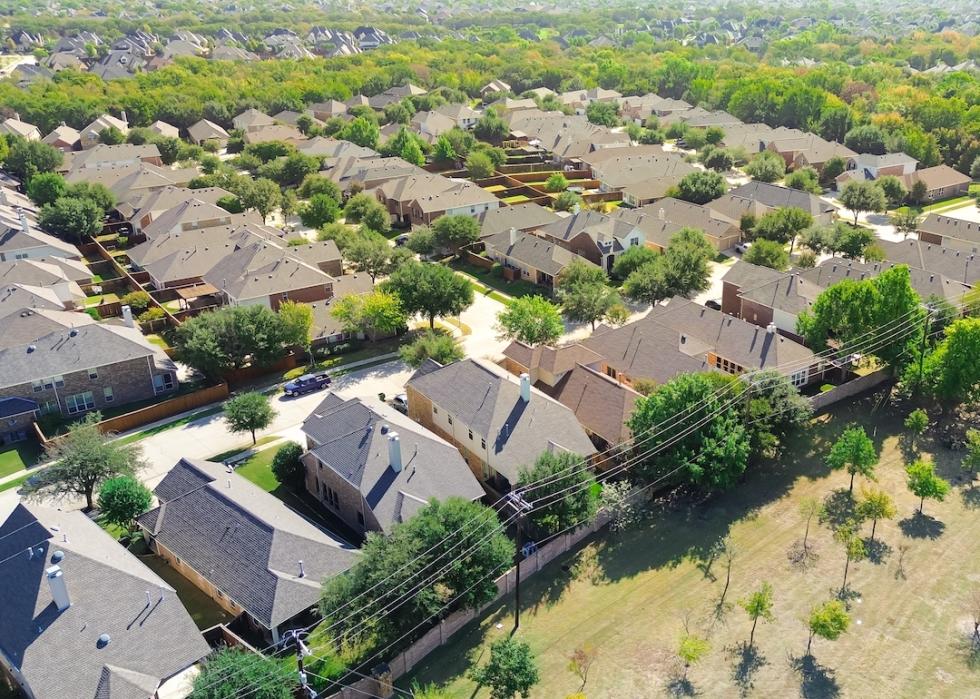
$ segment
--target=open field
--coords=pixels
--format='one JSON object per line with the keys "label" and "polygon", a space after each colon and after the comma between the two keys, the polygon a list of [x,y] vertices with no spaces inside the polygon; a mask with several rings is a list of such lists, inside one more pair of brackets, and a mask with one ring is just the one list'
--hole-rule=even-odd
{"label": "open field", "polygon": [[[765,464],[735,490],[703,505],[658,504],[647,521],[622,534],[600,534],[581,552],[560,558],[523,586],[521,637],[529,643],[538,658],[541,680],[530,696],[554,699],[579,691],[579,680],[566,668],[573,649],[589,642],[600,650],[584,691],[587,697],[646,697],[693,693],[708,697],[980,697],[980,663],[970,668],[963,644],[971,628],[967,603],[971,589],[980,588],[980,486],[971,489],[959,468],[960,456],[925,444],[934,454],[939,472],[955,485],[944,503],[926,502],[924,518],[913,515],[919,501],[905,487],[900,417],[875,410],[871,398],[818,422],[814,449],[801,445],[776,463]],[[864,422],[882,449],[878,484],[896,499],[897,519],[878,523],[877,538],[886,544],[875,559],[851,564],[848,601],[854,623],[838,641],[814,640],[812,657],[803,659],[808,635],[802,620],[811,607],[838,594],[844,570],[844,550],[833,541],[829,521],[811,528],[810,539],[820,557],[804,572],[789,561],[788,551],[804,534],[798,506],[804,496],[831,497],[836,504],[846,503],[847,473],[827,471],[822,456],[845,425],[852,420]],[[417,669],[415,680],[445,684],[451,697],[473,699],[490,696],[463,675],[469,664],[486,662],[489,642],[511,632],[512,596],[492,605],[480,623],[471,624],[449,645],[431,655]],[[737,603],[764,580],[775,589],[775,621],[758,625],[754,655],[741,652],[752,624]],[[712,648],[703,661],[689,670],[690,686],[679,681],[683,670],[674,652],[687,615],[691,631],[708,635]],[[726,579],[725,559],[716,560],[705,575],[704,551],[727,535],[736,549],[726,603],[718,605]],[[855,493],[865,484],[858,477]],[[412,676],[398,684],[409,687]]]}

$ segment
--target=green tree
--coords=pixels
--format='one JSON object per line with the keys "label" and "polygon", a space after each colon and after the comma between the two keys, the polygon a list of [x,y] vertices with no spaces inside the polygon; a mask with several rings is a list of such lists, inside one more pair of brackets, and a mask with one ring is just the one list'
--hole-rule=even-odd
{"label": "green tree", "polygon": [[[980,390],[980,362],[975,361],[980,354],[980,318],[969,317],[957,320],[945,329],[945,336],[935,349],[924,358],[924,392],[939,399],[944,406],[975,400]],[[902,382],[913,387],[918,385],[918,367],[910,362]]]}
{"label": "green tree", "polygon": [[437,243],[435,234],[431,227],[427,226],[420,226],[413,229],[406,243],[406,247],[413,252],[423,256],[432,254],[436,249]]}
{"label": "green tree", "polygon": [[341,199],[341,193],[338,185],[327,177],[317,174],[310,174],[305,177],[297,190],[300,197],[307,199],[311,198],[315,195],[327,195],[339,203]]}
{"label": "green tree", "polygon": [[886,202],[888,208],[894,208],[902,204],[908,194],[908,190],[903,183],[898,177],[891,175],[887,175],[879,178],[876,182],[882,190],[885,196]]}
{"label": "green tree", "polygon": [[709,641],[705,638],[694,634],[684,633],[679,640],[678,649],[677,653],[684,665],[684,678],[686,679],[688,674],[689,668],[702,660],[707,654],[711,648]]}
{"label": "green tree", "polygon": [[516,298],[503,310],[497,315],[497,327],[502,337],[523,342],[530,345],[552,344],[560,338],[564,330],[559,307],[542,296],[535,295]]}
{"label": "green tree", "polygon": [[817,637],[832,641],[836,640],[849,629],[851,619],[844,604],[839,600],[831,600],[811,609],[807,622],[809,633],[806,653],[808,657],[811,653],[812,641]]}
{"label": "green tree", "polygon": [[233,432],[249,432],[253,440],[253,444],[257,444],[256,431],[267,427],[271,425],[276,416],[276,412],[272,407],[269,401],[261,392],[248,392],[234,397],[225,402],[224,409],[224,415],[229,428]]}
{"label": "green tree", "polygon": [[457,162],[459,156],[454,147],[452,142],[446,134],[442,134],[437,139],[434,145],[432,154],[434,162],[441,164],[449,164]]}
{"label": "green tree", "polygon": [[872,480],[875,480],[875,467],[880,459],[874,444],[861,426],[853,426],[846,429],[832,446],[827,458],[827,465],[834,470],[846,469],[850,476],[849,494],[853,493],[854,478],[858,473]]}
{"label": "green tree", "polygon": [[103,482],[99,490],[98,503],[101,519],[108,523],[124,528],[128,531],[132,531],[136,518],[149,510],[153,500],[153,493],[135,478],[127,475],[107,479]]}
{"label": "green tree", "polygon": [[529,697],[531,688],[540,681],[539,672],[529,644],[513,638],[502,638],[491,644],[489,661],[486,665],[472,669],[469,676],[479,684],[489,686],[491,690],[490,695],[492,699],[511,699],[517,694],[525,698]]}
{"label": "green tree", "polygon": [[568,181],[562,172],[554,172],[546,179],[545,188],[548,192],[562,192],[568,188]]}
{"label": "green tree", "polygon": [[602,126],[613,127],[619,125],[618,109],[615,103],[609,102],[591,101],[586,108],[586,116],[589,122]]}
{"label": "green tree", "polygon": [[478,241],[481,226],[475,218],[464,214],[440,216],[432,226],[436,244],[442,248],[454,250]]}
{"label": "green tree", "polygon": [[825,162],[824,166],[820,173],[820,182],[829,186],[833,184],[839,175],[846,171],[846,162],[841,156],[833,156]]}
{"label": "green tree", "polygon": [[407,162],[420,167],[425,164],[425,156],[417,140],[412,138],[403,146],[399,153],[400,157]]}
{"label": "green tree", "polygon": [[295,673],[284,664],[263,655],[235,647],[226,647],[214,652],[205,660],[201,671],[194,679],[190,699],[237,699],[247,694],[252,699],[292,699],[297,687]]}
{"label": "green tree", "polygon": [[790,260],[784,244],[763,238],[755,240],[752,245],[743,255],[742,259],[746,262],[782,271],[788,268]]}
{"label": "green tree", "polygon": [[271,180],[264,178],[257,178],[239,196],[244,206],[248,209],[255,209],[265,221],[270,213],[280,207],[282,200],[282,193],[278,185]]}
{"label": "green tree", "polygon": [[109,126],[98,133],[99,143],[107,145],[118,145],[124,143],[126,139],[126,135],[118,128],[114,126]]}
{"label": "green tree", "polygon": [[343,297],[337,301],[331,311],[331,315],[342,323],[346,331],[353,333],[364,333],[373,340],[395,334],[406,325],[406,310],[397,295],[379,289],[368,295],[350,295]]}
{"label": "green tree", "polygon": [[63,163],[63,156],[62,152],[42,142],[17,138],[11,140],[9,152],[3,162],[6,170],[29,185],[31,179],[37,174],[54,171]]}
{"label": "green tree", "polygon": [[305,469],[301,459],[304,451],[302,446],[295,442],[289,441],[278,448],[273,458],[271,469],[274,476],[279,483],[298,491],[302,490],[305,476]]}
{"label": "green tree", "polygon": [[500,118],[494,110],[488,109],[474,126],[473,133],[479,140],[494,143],[499,142],[508,135],[509,129],[505,122]]}
{"label": "green tree", "polygon": [[646,264],[656,259],[661,254],[650,248],[644,245],[630,246],[622,253],[615,257],[613,267],[613,276],[618,279],[623,280],[627,278],[635,271]]}
{"label": "green tree", "polygon": [[491,159],[487,153],[480,151],[472,151],[466,159],[465,166],[470,177],[474,179],[484,179],[492,177],[495,173],[495,168]]}
{"label": "green tree", "polygon": [[[459,609],[478,609],[498,596],[495,578],[512,563],[516,547],[501,529],[496,513],[489,507],[457,497],[449,497],[442,501],[432,500],[405,522],[394,524],[388,535],[369,533],[356,562],[347,574],[331,577],[323,585],[320,610],[325,622],[331,625],[331,637],[347,642],[369,639],[375,643],[391,643],[417,627],[420,619],[436,618]],[[420,586],[419,592],[402,601],[405,589]],[[461,537],[447,537],[447,532],[466,532]],[[389,608],[387,613],[378,616],[376,609]],[[459,557],[460,545],[465,547],[467,555]],[[445,561],[455,559],[454,566],[444,566]],[[350,599],[360,599],[352,608]]]}
{"label": "green tree", "polygon": [[449,334],[432,330],[428,330],[420,335],[412,342],[401,347],[399,351],[401,359],[412,368],[418,368],[429,358],[443,365],[449,364],[464,358],[464,353],[458,342]]}
{"label": "green tree", "polygon": [[857,531],[857,524],[854,522],[849,522],[838,528],[834,533],[835,540],[842,545],[845,551],[846,559],[841,592],[845,592],[850,563],[862,561],[867,555],[867,551],[864,543]]}
{"label": "green tree", "polygon": [[350,197],[344,209],[346,223],[361,223],[369,229],[377,233],[384,234],[390,229],[390,216],[385,206],[369,194],[363,192]]}
{"label": "green tree", "polygon": [[429,321],[430,329],[434,328],[435,317],[444,316],[458,316],[473,303],[473,290],[468,281],[448,268],[440,265],[410,261],[397,269],[383,285],[385,290],[390,292],[399,298],[403,308],[408,315],[423,314]]}
{"label": "green tree", "polygon": [[903,239],[916,232],[920,222],[920,215],[915,209],[906,209],[903,211],[899,211],[892,215],[890,221],[897,231],[903,234]]}
{"label": "green tree", "polygon": [[749,644],[750,649],[754,644],[754,634],[759,618],[766,622],[772,622],[775,618],[773,613],[774,599],[773,587],[769,582],[763,582],[760,588],[746,598],[739,600],[738,604],[743,608],[752,621]]}
{"label": "green tree", "polygon": [[257,365],[268,364],[282,356],[287,337],[281,318],[265,306],[248,305],[224,307],[214,311],[206,312],[185,320],[175,332],[174,345],[179,360],[211,377],[217,377],[229,370],[242,367],[250,361]]}
{"label": "green tree", "polygon": [[845,134],[844,143],[847,147],[858,153],[867,153],[877,155],[883,155],[886,151],[885,142],[885,138],[884,134],[880,128],[870,124],[858,126],[853,128]]}
{"label": "green tree", "polygon": [[808,167],[804,167],[787,174],[784,181],[785,185],[790,188],[819,195],[822,191],[819,180],[819,176],[814,168]]}
{"label": "green tree", "polygon": [[368,148],[377,149],[380,138],[380,132],[377,122],[364,116],[357,116],[345,124],[340,130],[337,135],[338,139],[349,141],[357,145]]}
{"label": "green tree", "polygon": [[968,429],[966,432],[966,453],[962,460],[961,464],[963,469],[972,474],[973,472],[980,471],[980,430],[974,429]]}
{"label": "green tree", "polygon": [[713,256],[714,250],[705,240],[703,233],[696,229],[684,228],[673,235],[665,252],[632,272],[627,278],[623,287],[624,293],[629,297],[643,302],[654,303],[673,296],[686,296],[706,290],[709,285],[710,269],[708,265],[709,258]]}
{"label": "green tree", "polygon": [[44,205],[37,219],[42,228],[55,235],[64,238],[81,242],[102,232],[105,213],[94,201],[86,198],[76,198],[65,196],[58,198],[53,204]]}
{"label": "green tree", "polygon": [[832,228],[831,247],[832,253],[839,253],[850,259],[857,259],[867,254],[869,246],[873,244],[875,234],[870,229],[858,226],[854,226],[837,221]]}
{"label": "green tree", "polygon": [[732,169],[735,164],[735,158],[731,152],[727,150],[713,147],[708,147],[701,153],[701,161],[705,167],[717,172],[726,172]]}
{"label": "green tree", "polygon": [[707,143],[707,138],[705,130],[701,128],[694,128],[686,127],[683,136],[685,148],[695,150],[699,150],[705,147]]}
{"label": "green tree", "polygon": [[151,303],[151,297],[149,293],[142,290],[129,292],[120,298],[120,303],[130,307],[134,314],[138,315],[144,312]]}
{"label": "green tree", "polygon": [[368,273],[373,283],[379,275],[389,273],[393,249],[389,246],[387,240],[382,236],[375,234],[358,236],[345,248],[343,255],[352,265],[356,271]]}
{"label": "green tree", "polygon": [[745,168],[745,172],[754,180],[771,183],[780,180],[785,174],[785,162],[782,157],[772,151],[764,150],[756,155]]}
{"label": "green tree", "polygon": [[335,222],[340,216],[340,206],[334,198],[326,194],[314,194],[306,204],[301,207],[299,213],[301,222],[305,226],[318,229],[329,223]]}
{"label": "green tree", "polygon": [[[659,387],[647,397],[639,399],[628,423],[634,438],[643,441],[645,456],[637,465],[638,472],[648,480],[676,472],[681,474],[676,480],[689,482],[708,490],[723,490],[732,486],[746,469],[751,448],[750,438],[739,410],[733,402],[744,389],[743,383],[736,377],[714,372],[680,374]],[[657,452],[655,447],[668,442],[672,448]],[[659,427],[669,422],[670,426],[667,430]]]}
{"label": "green tree", "polygon": [[67,186],[64,179],[60,174],[52,172],[46,172],[35,175],[30,181],[26,190],[28,195],[33,202],[39,206],[44,206],[48,204],[52,204],[58,199],[66,194],[67,190]]}
{"label": "green tree", "polygon": [[221,197],[216,201],[216,204],[230,213],[237,214],[244,212],[244,206],[238,197],[229,194]]}
{"label": "green tree", "polygon": [[288,300],[281,303],[277,311],[281,327],[281,342],[288,347],[297,347],[308,349],[311,342],[311,330],[313,322],[313,309],[307,304]]}
{"label": "green tree", "polygon": [[842,205],[854,214],[854,225],[857,226],[859,215],[866,212],[884,212],[887,207],[886,195],[877,182],[865,181],[849,181],[843,187],[839,197]]}
{"label": "green tree", "polygon": [[104,213],[108,213],[112,209],[116,202],[115,195],[106,187],[100,183],[84,182],[77,182],[67,186],[65,195],[74,198],[90,200],[98,206]]}
{"label": "green tree", "polygon": [[572,211],[581,206],[582,199],[580,195],[575,192],[565,190],[567,191],[562,192],[555,198],[553,206],[556,211]]}
{"label": "green tree", "polygon": [[100,413],[94,411],[73,424],[69,431],[58,440],[49,442],[45,447],[44,461],[53,462],[51,466],[39,471],[23,485],[20,492],[27,500],[50,498],[60,500],[70,497],[85,497],[86,511],[94,508],[93,496],[97,488],[108,479],[120,476],[132,476],[144,467],[140,446],[136,444],[122,444],[99,431]]}
{"label": "green tree", "polygon": [[751,454],[758,456],[776,456],[792,436],[809,426],[812,415],[812,404],[802,395],[789,378],[775,370],[766,370],[753,373],[745,406],[745,419],[751,439]]}
{"label": "green tree", "polygon": [[697,171],[684,176],[677,185],[679,198],[696,204],[705,204],[723,195],[726,191],[725,180],[718,172]]}
{"label": "green tree", "polygon": [[916,409],[911,411],[904,421],[904,425],[910,437],[910,443],[913,449],[914,449],[917,442],[928,426],[928,415],[924,409]]}
{"label": "green tree", "polygon": [[584,522],[590,522],[597,514],[599,502],[599,489],[587,461],[578,454],[563,451],[557,454],[545,452],[538,456],[532,467],[524,466],[519,470],[518,487],[529,487],[537,483],[533,489],[533,500],[542,503],[529,514],[530,521],[544,534],[551,535]]}
{"label": "green tree", "polygon": [[882,519],[891,519],[895,516],[897,511],[891,497],[881,489],[862,489],[862,497],[857,506],[857,513],[860,518],[872,520],[871,542],[874,542],[877,520]]}
{"label": "green tree", "polygon": [[556,281],[556,296],[567,318],[574,322],[589,322],[594,331],[596,322],[604,318],[613,307],[621,303],[618,293],[606,284],[607,278],[602,269],[583,260],[573,260],[559,275]]}
{"label": "green tree", "polygon": [[808,543],[808,537],[811,523],[814,516],[819,516],[823,511],[823,506],[817,498],[810,496],[806,496],[799,501],[799,512],[805,523],[805,531],[802,546],[804,555],[809,554]]}
{"label": "green tree", "polygon": [[765,214],[757,221],[752,231],[753,238],[757,239],[761,238],[781,243],[794,242],[798,234],[813,225],[813,218],[810,213],[795,207],[786,207],[776,209]]}
{"label": "green tree", "polygon": [[944,500],[950,489],[950,484],[935,473],[935,467],[933,463],[922,460],[917,460],[906,467],[908,489],[920,499],[919,514],[923,515],[924,500],[927,498],[936,500],[940,502]]}

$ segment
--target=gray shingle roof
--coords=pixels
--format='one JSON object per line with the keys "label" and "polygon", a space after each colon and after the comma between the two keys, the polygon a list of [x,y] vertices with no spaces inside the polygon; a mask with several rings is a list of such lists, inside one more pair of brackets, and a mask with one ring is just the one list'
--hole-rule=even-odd
{"label": "gray shingle roof", "polygon": [[[235,473],[228,473],[222,465],[204,461],[181,459],[155,489],[161,506],[140,518],[140,523],[153,537],[268,628],[277,626],[316,604],[323,579],[346,571],[355,561],[356,553],[346,542],[318,528],[291,510],[280,500]],[[303,562],[305,576],[299,577],[299,560]]]}
{"label": "gray shingle roof", "polygon": [[[456,448],[399,413],[379,403],[368,404],[360,399],[344,400],[330,393],[303,423],[303,431],[316,444],[311,450],[318,460],[336,472],[360,491],[383,529],[388,532],[392,525],[405,520],[431,499],[454,497],[476,500],[483,496],[483,490]],[[403,469],[397,473],[390,467],[388,435],[397,431],[401,446]]]}
{"label": "gray shingle roof", "polygon": [[[145,699],[153,693],[160,681],[175,675],[204,657],[210,650],[173,589],[80,512],[62,512],[34,505],[19,504],[5,511],[0,530],[0,559],[6,559],[3,570],[3,602],[0,606],[0,650],[23,675],[34,696],[41,699]],[[72,606],[58,612],[46,580],[45,569],[53,564],[55,550],[65,553],[60,564]],[[110,642],[101,648],[97,642],[101,634],[109,634]],[[29,557],[26,549],[34,548],[35,554]]]}
{"label": "gray shingle roof", "polygon": [[531,203],[525,203],[512,206],[503,206],[481,213],[478,217],[481,227],[480,238],[506,231],[513,227],[519,230],[529,230],[558,221],[561,217],[544,207]]}
{"label": "gray shingle roof", "polygon": [[554,277],[558,276],[563,270],[575,260],[579,260],[591,267],[596,266],[586,259],[556,244],[529,233],[517,233],[514,242],[511,243],[509,230],[484,238],[484,242],[488,252],[494,252],[527,266],[532,267]]}
{"label": "gray shingle roof", "polygon": [[911,240],[893,242],[880,239],[875,242],[883,249],[887,262],[903,263],[937,273],[958,281],[972,285],[980,281],[980,258],[976,246],[961,242],[947,242],[942,246]]}

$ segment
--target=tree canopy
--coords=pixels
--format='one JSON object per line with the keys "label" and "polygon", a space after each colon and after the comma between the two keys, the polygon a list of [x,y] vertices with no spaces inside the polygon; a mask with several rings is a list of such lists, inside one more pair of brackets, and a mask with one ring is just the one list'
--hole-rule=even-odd
{"label": "tree canopy", "polygon": [[530,345],[551,344],[557,341],[564,332],[564,328],[558,306],[542,296],[535,295],[516,298],[497,316],[497,327],[503,337],[523,342]]}

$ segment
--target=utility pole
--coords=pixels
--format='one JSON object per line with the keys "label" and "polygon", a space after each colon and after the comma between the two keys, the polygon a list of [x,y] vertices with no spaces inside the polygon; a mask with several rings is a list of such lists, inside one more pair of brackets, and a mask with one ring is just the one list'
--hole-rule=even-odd
{"label": "utility pole", "polygon": [[507,504],[514,509],[517,515],[517,539],[515,593],[514,624],[512,634],[518,630],[520,623],[520,593],[521,571],[521,561],[523,556],[524,538],[524,520],[526,513],[534,508],[525,500],[520,492],[510,492],[507,497]]}
{"label": "utility pole", "polygon": [[298,676],[300,687],[310,699],[317,699],[317,693],[313,688],[309,686],[304,664],[304,658],[312,654],[301,637],[306,633],[301,630],[290,630],[284,636],[283,643],[283,647],[286,648],[291,644],[295,647],[297,660]]}
{"label": "utility pole", "polygon": [[928,303],[926,306],[926,313],[923,320],[923,324],[919,355],[918,370],[918,380],[916,386],[916,397],[920,398],[922,394],[922,388],[924,368],[924,359],[927,343],[927,338],[929,334],[929,323],[932,312],[932,307]]}

